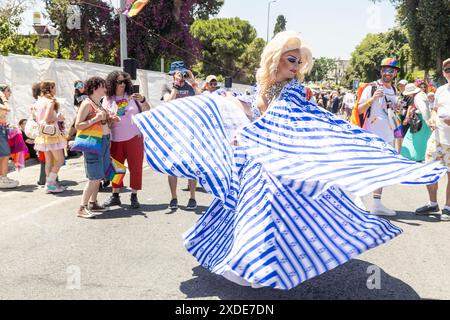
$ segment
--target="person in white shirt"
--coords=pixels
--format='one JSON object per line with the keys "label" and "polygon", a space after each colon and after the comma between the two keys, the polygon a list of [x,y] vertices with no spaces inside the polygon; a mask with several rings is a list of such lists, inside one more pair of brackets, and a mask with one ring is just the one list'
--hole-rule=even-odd
{"label": "person in white shirt", "polygon": [[[444,165],[450,168],[450,58],[443,62],[443,75],[446,79],[448,83],[438,88],[435,94],[435,104],[431,113],[430,126],[434,131],[428,142],[426,156],[426,162],[440,161]],[[440,209],[437,200],[438,183],[432,185],[428,185],[427,188],[429,195],[429,203],[423,207],[417,209],[415,214],[422,215],[432,215],[438,213]],[[448,173],[448,180],[446,194],[446,203],[441,214],[441,221],[450,221],[450,173]]]}
{"label": "person in white shirt", "polygon": [[[362,93],[358,106],[359,114],[364,115],[364,121],[363,128],[368,131],[379,136],[389,144],[393,146],[395,125],[391,120],[393,115],[393,111],[397,106],[397,101],[396,90],[393,84],[394,80],[398,73],[399,67],[399,61],[392,58],[387,58],[382,61],[380,68],[381,79],[368,85]],[[395,216],[397,212],[386,207],[381,203],[382,189],[378,189],[373,194],[373,206],[370,214],[382,216]],[[357,197],[354,203],[364,210],[366,210],[361,198]]]}

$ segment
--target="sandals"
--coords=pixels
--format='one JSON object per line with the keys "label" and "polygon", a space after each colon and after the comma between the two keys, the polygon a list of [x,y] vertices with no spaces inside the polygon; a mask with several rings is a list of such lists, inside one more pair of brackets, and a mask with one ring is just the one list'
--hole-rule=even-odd
{"label": "sandals", "polygon": [[96,217],[96,215],[91,212],[91,211],[86,208],[86,206],[80,206],[80,208],[78,212],[78,217],[88,219],[92,219]]}

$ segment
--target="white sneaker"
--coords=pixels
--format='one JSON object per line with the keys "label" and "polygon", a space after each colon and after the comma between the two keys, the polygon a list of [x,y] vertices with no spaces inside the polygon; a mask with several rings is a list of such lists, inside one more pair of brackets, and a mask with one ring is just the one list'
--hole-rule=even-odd
{"label": "white sneaker", "polygon": [[440,217],[440,221],[444,221],[446,222],[450,221],[450,215],[444,214],[443,213]]}
{"label": "white sneaker", "polygon": [[67,189],[65,189],[57,184],[56,182],[48,182],[45,187],[46,192],[49,193],[60,193],[65,191]]}
{"label": "white sneaker", "polygon": [[354,201],[354,204],[361,209],[365,211],[367,211],[367,209],[361,197],[356,197]]}
{"label": "white sneaker", "polygon": [[396,216],[397,212],[393,210],[385,207],[383,204],[379,204],[379,205],[373,207],[372,211],[371,209],[371,214],[379,216]]}
{"label": "white sneaker", "polygon": [[16,188],[19,184],[19,182],[15,180],[11,179],[7,177],[0,177],[0,189],[9,189]]}

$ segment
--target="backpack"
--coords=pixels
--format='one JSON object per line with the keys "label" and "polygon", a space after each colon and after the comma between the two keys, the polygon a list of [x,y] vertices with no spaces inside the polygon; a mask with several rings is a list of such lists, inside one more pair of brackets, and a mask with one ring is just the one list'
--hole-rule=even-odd
{"label": "backpack", "polygon": [[364,91],[369,85],[372,86],[371,97],[375,93],[376,89],[376,82],[371,82],[373,83],[361,83],[357,91],[357,98],[352,112],[351,119],[350,119],[352,124],[357,126],[363,128],[365,120],[370,116],[371,107],[368,108],[364,114],[360,114],[358,110],[358,105],[359,105],[362,94]]}

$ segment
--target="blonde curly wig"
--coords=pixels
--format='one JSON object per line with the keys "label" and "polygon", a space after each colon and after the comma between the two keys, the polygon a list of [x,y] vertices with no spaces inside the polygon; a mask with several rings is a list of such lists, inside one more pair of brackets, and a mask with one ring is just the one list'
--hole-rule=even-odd
{"label": "blonde curly wig", "polygon": [[300,50],[302,63],[297,74],[296,79],[299,81],[303,81],[305,75],[311,71],[313,64],[312,52],[308,47],[304,45],[303,41],[298,32],[292,31],[285,31],[277,34],[266,46],[261,56],[260,67],[257,72],[256,77],[257,82],[261,89],[262,93],[266,92],[275,82],[278,65],[280,61],[281,56],[286,52],[294,50]]}

